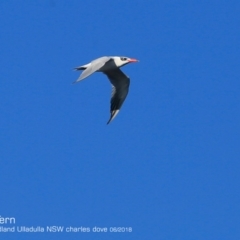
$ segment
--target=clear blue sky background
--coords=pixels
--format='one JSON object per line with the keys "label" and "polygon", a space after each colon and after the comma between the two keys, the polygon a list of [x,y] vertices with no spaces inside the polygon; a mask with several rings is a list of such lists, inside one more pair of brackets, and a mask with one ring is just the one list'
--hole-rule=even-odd
{"label": "clear blue sky background", "polygon": [[[107,227],[117,226],[134,228],[132,233],[109,233],[105,234],[83,233],[42,233],[34,234],[14,233],[0,234],[1,239],[142,239],[186,240],[240,239],[240,173],[240,127],[240,94],[240,66],[239,0],[185,1],[170,0],[136,1],[125,0],[107,1],[61,1],[49,0],[23,1],[0,1],[0,70],[1,74],[0,89],[0,158],[1,162],[0,215],[16,217],[17,225],[34,226],[60,225],[64,226]],[[106,125],[109,115],[111,86],[103,74],[97,73],[77,85],[70,84],[80,75],[73,68],[105,55],[121,55],[140,59],[139,63],[126,65],[122,70],[131,77],[130,92],[119,114],[110,125]]]}

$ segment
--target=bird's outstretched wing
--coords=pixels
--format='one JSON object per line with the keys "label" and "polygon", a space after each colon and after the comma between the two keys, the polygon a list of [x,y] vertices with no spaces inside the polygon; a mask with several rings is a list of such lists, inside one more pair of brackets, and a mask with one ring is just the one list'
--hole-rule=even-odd
{"label": "bird's outstretched wing", "polygon": [[102,57],[92,61],[90,65],[82,72],[78,79],[74,82],[72,83],[77,83],[86,78],[92,74],[97,71],[102,67],[110,60],[112,59],[109,57]]}
{"label": "bird's outstretched wing", "polygon": [[119,68],[116,68],[116,69],[104,72],[107,76],[109,79],[111,83],[113,88],[112,91],[110,111],[111,115],[109,121],[106,123],[108,124],[115,118],[119,111],[123,103],[127,96],[129,89],[130,82],[130,78],[125,75]]}

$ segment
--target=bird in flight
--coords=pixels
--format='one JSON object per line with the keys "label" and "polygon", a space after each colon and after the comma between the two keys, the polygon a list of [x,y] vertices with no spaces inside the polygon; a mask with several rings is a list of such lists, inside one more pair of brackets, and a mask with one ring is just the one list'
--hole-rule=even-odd
{"label": "bird in flight", "polygon": [[112,85],[112,90],[110,112],[110,118],[107,123],[108,124],[114,119],[120,110],[123,103],[127,96],[129,88],[130,82],[130,78],[123,73],[119,68],[129,63],[138,62],[138,60],[133,58],[114,56],[105,56],[94,60],[87,64],[75,68],[75,70],[83,70],[83,71],[77,80],[72,83],[77,83],[86,78],[95,72],[102,72],[106,74]]}

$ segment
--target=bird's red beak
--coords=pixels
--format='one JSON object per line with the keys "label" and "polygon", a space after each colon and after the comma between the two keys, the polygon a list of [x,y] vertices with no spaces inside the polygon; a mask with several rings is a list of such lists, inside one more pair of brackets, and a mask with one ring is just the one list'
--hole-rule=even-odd
{"label": "bird's red beak", "polygon": [[132,58],[127,61],[131,62],[139,62],[139,60]]}

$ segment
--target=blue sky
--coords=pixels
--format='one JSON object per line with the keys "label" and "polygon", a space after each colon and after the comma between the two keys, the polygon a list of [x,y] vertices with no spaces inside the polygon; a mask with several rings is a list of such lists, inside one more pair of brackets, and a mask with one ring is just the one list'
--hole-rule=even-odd
{"label": "blue sky", "polygon": [[[133,233],[16,233],[0,233],[6,239],[181,239],[187,240],[198,239],[239,239],[240,203],[239,145],[240,92],[239,1],[168,1],[131,1],[127,0],[115,1],[57,1],[53,0],[19,1],[0,1],[1,82],[0,91],[0,136],[1,181],[0,213],[1,217],[16,217],[16,226],[39,226],[108,227],[132,227]],[[121,69],[132,79],[129,94],[119,114],[110,125],[106,125],[109,115],[109,106],[111,87],[106,77],[98,72],[77,85],[70,84],[80,76],[73,68],[86,63],[100,56],[119,56],[135,57],[141,61],[136,64],[130,64]]]}

